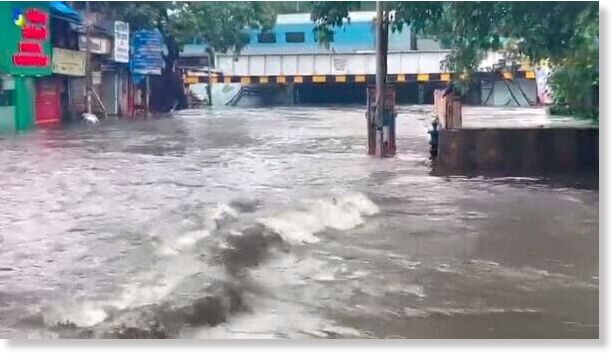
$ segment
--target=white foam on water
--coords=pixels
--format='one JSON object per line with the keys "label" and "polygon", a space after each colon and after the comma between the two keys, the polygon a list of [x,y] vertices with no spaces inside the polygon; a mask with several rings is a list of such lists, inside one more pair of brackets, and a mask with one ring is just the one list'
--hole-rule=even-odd
{"label": "white foam on water", "polygon": [[436,270],[443,273],[449,273],[456,274],[460,272],[457,269],[451,268],[450,264],[441,263],[443,264],[439,264],[435,269]]}
{"label": "white foam on water", "polygon": [[391,185],[406,185],[421,184],[425,184],[430,185],[437,181],[442,181],[442,178],[434,176],[428,176],[408,175],[400,176],[393,179],[390,182]]}
{"label": "white foam on water", "polygon": [[224,279],[225,273],[222,266],[215,266],[207,265],[190,254],[184,254],[162,261],[155,266],[153,270],[136,275],[133,279],[127,282],[118,298],[107,303],[109,305],[122,309],[141,306],[151,304],[158,304],[168,299],[171,294],[178,291],[182,284],[186,279],[190,279],[197,275],[206,277],[206,281],[201,282],[203,288],[214,281]]}
{"label": "white foam on water", "polygon": [[206,230],[193,230],[185,233],[179,236],[175,239],[161,244],[158,248],[158,253],[162,256],[166,256],[177,255],[184,251],[189,249],[193,246],[199,241],[211,235],[210,231]]}
{"label": "white foam on water", "polygon": [[319,238],[314,235],[314,233],[323,229],[324,227],[321,221],[320,221],[314,216],[306,212],[288,212],[275,217],[260,219],[259,222],[280,234],[285,241],[292,244],[313,243],[320,241]]}
{"label": "white foam on water", "polygon": [[589,289],[598,288],[598,285],[590,282],[579,279],[573,276],[549,271],[528,266],[516,267],[500,265],[498,262],[478,259],[473,259],[463,266],[457,266],[458,270],[446,264],[445,268],[435,268],[441,272],[458,273],[469,277],[483,279],[487,278],[493,281],[503,281],[514,282],[510,284],[526,291],[536,289],[568,287],[589,288]]}
{"label": "white foam on water", "polygon": [[221,222],[225,219],[231,219],[236,218],[238,214],[235,209],[226,204],[219,204],[213,208],[209,208],[206,215],[210,218],[209,222],[217,223]]}
{"label": "white foam on water", "polygon": [[405,269],[410,270],[415,270],[419,268],[422,264],[420,261],[416,261],[410,260],[405,256],[393,253],[387,253],[386,255],[388,259],[388,260]]}
{"label": "white foam on water", "polygon": [[93,302],[87,301],[85,302],[66,304],[57,304],[41,307],[35,314],[40,313],[43,317],[45,324],[48,326],[70,322],[80,327],[90,327],[103,321],[107,318],[107,314],[100,302]]}
{"label": "white foam on water", "polygon": [[204,220],[204,229],[193,230],[181,234],[173,238],[165,239],[158,247],[158,253],[162,256],[177,255],[192,248],[197,242],[211,235],[211,232],[217,230],[222,223],[236,219],[238,215],[235,209],[225,204],[217,204],[217,205],[206,210]]}
{"label": "white foam on water", "polygon": [[108,317],[107,307],[116,308],[120,310],[154,304],[158,304],[168,299],[171,294],[176,291],[186,279],[198,274],[206,273],[211,281],[224,278],[225,273],[223,267],[206,265],[198,260],[193,250],[196,243],[210,235],[212,230],[216,228],[216,224],[224,220],[236,217],[236,212],[228,206],[220,204],[207,210],[205,224],[206,228],[186,232],[173,239],[167,239],[157,246],[158,257],[160,257],[150,269],[131,276],[123,285],[116,296],[106,300],[79,302],[73,301],[64,305],[56,305],[43,309],[42,313],[46,324],[50,325],[69,321],[80,327],[91,327],[104,321]]}
{"label": "white foam on water", "polygon": [[248,304],[256,306],[253,312],[236,314],[231,316],[228,321],[212,328],[206,327],[199,329],[195,334],[190,336],[196,338],[216,338],[220,339],[233,338],[316,338],[339,337],[365,337],[357,330],[352,328],[339,325],[330,320],[317,316],[319,315],[301,305],[292,302],[258,297],[258,301],[252,301]]}
{"label": "white foam on water", "polygon": [[299,258],[291,254],[284,254],[260,264],[258,268],[254,268],[249,271],[249,276],[266,289],[268,294],[282,296],[292,292],[287,287],[298,286],[304,286],[312,280],[321,281],[331,281],[336,279],[335,272],[331,266],[323,261],[312,258]]}
{"label": "white foam on water", "polygon": [[260,219],[259,222],[280,234],[286,242],[293,244],[316,243],[320,239],[315,235],[327,228],[339,230],[350,230],[364,223],[364,216],[378,214],[379,208],[371,200],[361,193],[353,193],[328,199],[308,200],[302,202],[303,209],[284,213],[272,217]]}
{"label": "white foam on water", "polygon": [[463,315],[480,315],[491,314],[514,313],[539,313],[539,310],[532,308],[509,308],[495,307],[473,308],[451,307],[453,308],[441,307],[427,307],[422,310],[430,314],[436,314],[448,316]]}
{"label": "white foam on water", "polygon": [[404,310],[405,315],[409,317],[426,317],[430,315],[427,311],[419,309],[409,307],[405,307]]}
{"label": "white foam on water", "polygon": [[404,307],[404,315],[411,318],[426,318],[435,315],[441,315],[450,317],[457,316],[483,315],[492,314],[515,313],[529,313],[531,314],[540,312],[540,310],[532,308],[516,307],[509,308],[497,307],[480,307],[476,308],[472,307],[425,307],[421,308],[409,307]]}

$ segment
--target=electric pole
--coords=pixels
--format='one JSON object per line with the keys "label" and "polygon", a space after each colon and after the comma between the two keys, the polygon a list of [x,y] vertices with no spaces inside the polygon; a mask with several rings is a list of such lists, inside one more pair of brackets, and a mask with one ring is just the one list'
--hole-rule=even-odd
{"label": "electric pole", "polygon": [[85,38],[86,46],[85,44],[86,60],[85,62],[86,66],[86,83],[85,87],[86,91],[86,109],[88,114],[92,114],[92,97],[91,93],[92,87],[92,72],[91,68],[90,47],[90,24],[91,20],[90,15],[90,2],[86,0],[85,17],[85,34],[86,40]]}
{"label": "electric pole", "polygon": [[375,33],[376,39],[376,109],[375,113],[376,135],[375,143],[376,143],[375,155],[380,158],[384,157],[383,136],[384,110],[386,87],[387,63],[387,41],[388,23],[384,16],[383,2],[377,0],[376,5],[376,29]]}

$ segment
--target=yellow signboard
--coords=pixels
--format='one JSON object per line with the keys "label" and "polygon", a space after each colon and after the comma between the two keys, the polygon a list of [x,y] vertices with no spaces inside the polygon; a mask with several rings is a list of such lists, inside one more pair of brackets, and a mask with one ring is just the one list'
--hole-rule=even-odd
{"label": "yellow signboard", "polygon": [[301,76],[295,76],[294,79],[294,83],[303,83],[303,77]]}
{"label": "yellow signboard", "polygon": [[52,71],[54,73],[72,76],[85,76],[85,60],[86,62],[85,52],[57,48],[53,48],[52,53]]}
{"label": "yellow signboard", "polygon": [[355,78],[355,82],[365,82],[366,80],[365,76],[363,75],[356,75]]}

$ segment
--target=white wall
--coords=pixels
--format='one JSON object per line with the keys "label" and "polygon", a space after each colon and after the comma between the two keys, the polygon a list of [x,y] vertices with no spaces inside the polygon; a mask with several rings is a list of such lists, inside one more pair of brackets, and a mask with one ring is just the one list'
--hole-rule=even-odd
{"label": "white wall", "polygon": [[[308,75],[375,74],[375,53],[338,54],[295,54],[273,55],[240,55],[236,57],[229,55],[218,55],[216,61],[217,67],[224,75],[245,76]],[[441,73],[441,62],[449,52],[445,51],[400,51],[388,53],[388,73],[394,74]]]}

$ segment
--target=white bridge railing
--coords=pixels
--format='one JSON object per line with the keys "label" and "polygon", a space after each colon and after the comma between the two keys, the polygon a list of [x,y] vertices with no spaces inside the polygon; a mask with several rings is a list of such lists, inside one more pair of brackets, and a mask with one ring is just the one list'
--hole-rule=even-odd
{"label": "white bridge railing", "polygon": [[[216,55],[216,68],[227,76],[281,76],[304,75],[364,75],[375,74],[375,53],[371,52],[365,52],[334,54],[278,54],[264,55],[260,54]],[[442,73],[441,64],[450,51],[445,50],[438,50],[436,51],[391,51],[388,55],[388,74],[396,74]]]}

